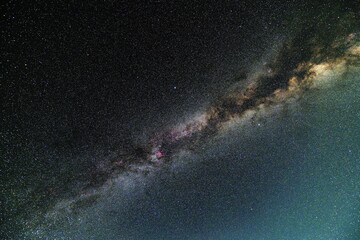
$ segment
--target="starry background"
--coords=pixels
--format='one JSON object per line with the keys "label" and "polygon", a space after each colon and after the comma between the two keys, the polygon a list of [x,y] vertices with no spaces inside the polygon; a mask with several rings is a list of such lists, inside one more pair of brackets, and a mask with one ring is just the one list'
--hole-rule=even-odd
{"label": "starry background", "polygon": [[[291,1],[234,1],[195,3],[153,1],[134,3],[112,1],[68,2],[36,1],[29,3],[18,1],[9,1],[1,4],[1,62],[0,85],[2,107],[1,112],[1,235],[10,236],[23,228],[21,220],[39,212],[46,212],[48,206],[58,199],[76,194],[86,182],[96,186],[99,177],[93,167],[100,159],[115,156],[118,149],[137,138],[143,137],[144,129],[162,129],[164,125],[182,120],[190,113],[201,109],[235,83],[263,57],[264,51],[268,51],[287,34],[294,32],[307,24],[313,24],[324,36],[336,34],[334,26],[346,12],[360,13],[356,1],[349,2],[341,1],[326,4]],[[287,145],[279,149],[264,144],[265,150],[252,146],[255,140],[241,142],[252,157],[232,151],[239,139],[235,138],[218,143],[228,146],[230,155],[222,156],[218,145],[208,147],[211,153],[205,153],[200,162],[208,162],[213,159],[226,158],[231,166],[223,165],[223,172],[200,166],[193,166],[206,172],[193,174],[200,177],[205,174],[208,178],[195,177],[190,180],[180,174],[166,185],[170,193],[164,193],[163,202],[157,207],[163,211],[160,222],[167,222],[174,210],[168,202],[175,197],[193,203],[194,198],[186,195],[187,191],[177,191],[190,182],[195,187],[189,192],[205,192],[194,205],[213,213],[212,219],[218,218],[230,222],[232,209],[237,207],[236,200],[242,195],[242,211],[248,220],[244,225],[257,221],[257,215],[250,214],[255,208],[251,199],[266,198],[270,187],[258,180],[261,176],[270,178],[273,174],[265,175],[264,158],[277,159],[284,148],[292,149]],[[189,235],[181,235],[182,229],[198,225],[203,221],[194,217],[187,225],[185,219],[190,204],[183,203],[177,210],[183,225],[172,223],[159,230],[150,224],[144,224],[154,217],[154,211],[149,213],[142,224],[153,230],[143,231],[155,239],[157,234],[165,238],[177,228],[183,239]],[[245,166],[233,167],[244,172],[259,172],[254,175],[243,175],[248,185],[242,186],[245,190],[231,194],[204,187],[215,185],[207,182],[215,176],[229,176],[224,182],[220,182],[216,189],[241,182],[231,170],[232,159],[241,154]],[[231,208],[219,209],[219,200],[224,194],[228,196]],[[312,152],[301,143],[294,144],[293,151],[298,154]],[[128,213],[134,221],[121,223],[131,225],[142,217],[132,213],[139,212],[136,208]],[[159,189],[145,195],[150,199],[157,199]],[[353,147],[343,147],[355,158],[358,154]],[[289,130],[273,138],[285,139],[291,132],[291,126]],[[208,223],[199,234],[218,227]],[[280,164],[269,167],[274,169],[285,168],[295,171],[296,167],[285,167]],[[234,235],[217,235],[210,236],[233,240]],[[244,236],[250,240],[255,237],[249,229]],[[207,203],[209,207],[204,203],[208,196],[215,199]],[[250,188],[253,184],[258,191],[252,194]],[[304,136],[298,141],[307,141],[310,137]],[[255,165],[246,163],[258,158]],[[267,134],[276,135],[271,128]],[[356,224],[355,217],[351,215],[352,223]],[[315,129],[322,129],[320,122]],[[137,238],[143,238],[141,230]],[[130,235],[137,229],[131,228]],[[150,209],[146,204],[142,208]]]}

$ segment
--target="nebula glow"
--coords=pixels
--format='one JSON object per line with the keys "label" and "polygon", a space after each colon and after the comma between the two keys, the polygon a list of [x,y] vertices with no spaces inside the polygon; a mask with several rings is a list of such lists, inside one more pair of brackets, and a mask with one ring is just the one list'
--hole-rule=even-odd
{"label": "nebula glow", "polygon": [[[275,69],[269,72],[262,73],[258,74],[256,78],[251,80],[249,85],[243,89],[236,89],[217,101],[206,112],[196,119],[192,119],[187,123],[176,126],[168,131],[160,134],[150,141],[151,155],[151,161],[155,161],[164,157],[169,160],[172,154],[182,148],[188,148],[193,147],[210,138],[231,121],[238,120],[248,115],[247,112],[267,108],[271,106],[284,103],[290,100],[299,98],[304,91],[325,86],[335,80],[341,79],[341,75],[345,74],[348,68],[357,67],[356,63],[359,63],[360,55],[359,37],[356,32],[344,37],[333,44],[340,48],[345,49],[339,57],[318,62],[314,57],[307,59],[303,59],[294,65],[294,69],[286,69],[285,73],[282,69]],[[290,58],[293,57],[285,51],[291,51],[291,45],[285,44],[280,56],[286,55]],[[321,50],[317,46],[311,56],[321,57]],[[281,65],[280,60],[276,58],[275,65]]]}

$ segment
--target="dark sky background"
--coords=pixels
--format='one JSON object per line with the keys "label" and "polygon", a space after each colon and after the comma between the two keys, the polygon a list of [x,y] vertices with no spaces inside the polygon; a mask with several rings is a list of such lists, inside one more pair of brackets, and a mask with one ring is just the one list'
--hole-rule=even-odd
{"label": "dark sky background", "polygon": [[[244,46],[262,45],[259,36],[268,34],[276,22],[276,13],[286,8],[275,3],[226,1],[220,5],[216,1],[205,4],[172,2],[127,3],[112,1],[60,3],[11,1],[1,8],[5,10],[2,17],[3,63],[5,67],[1,77],[4,91],[5,115],[12,114],[4,121],[26,129],[36,127],[41,131],[54,131],[61,126],[73,129],[75,136],[77,130],[89,132],[104,132],[104,121],[134,122],[142,116],[165,115],[172,109],[180,106],[185,103],[193,103],[216,91],[210,87],[220,79],[212,79],[216,72],[224,77],[226,72],[231,73],[231,67],[224,65],[236,57],[239,64],[251,60],[250,55],[262,50],[254,47],[246,53]],[[227,85],[224,80],[216,86]],[[98,127],[102,130],[92,129]]]}

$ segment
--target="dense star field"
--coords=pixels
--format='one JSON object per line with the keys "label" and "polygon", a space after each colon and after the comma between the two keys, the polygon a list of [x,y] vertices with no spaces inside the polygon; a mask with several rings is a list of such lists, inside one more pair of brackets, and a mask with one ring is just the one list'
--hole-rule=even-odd
{"label": "dense star field", "polygon": [[10,1],[2,3],[0,87],[1,91],[0,166],[0,239],[345,239],[360,239],[360,4],[356,1],[324,1],[248,1],[205,1],[201,3],[178,1],[153,1],[134,3],[118,1],[32,2]]}

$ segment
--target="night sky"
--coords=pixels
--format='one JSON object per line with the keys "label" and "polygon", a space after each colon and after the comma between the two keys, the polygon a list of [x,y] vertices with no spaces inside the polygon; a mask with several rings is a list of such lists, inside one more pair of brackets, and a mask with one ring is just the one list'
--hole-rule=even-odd
{"label": "night sky", "polygon": [[0,132],[0,239],[359,239],[360,230],[360,27],[360,3],[356,1],[329,1],[325,2],[252,0],[248,1],[75,1],[9,1],[1,4],[1,54],[0,91],[1,95]]}

